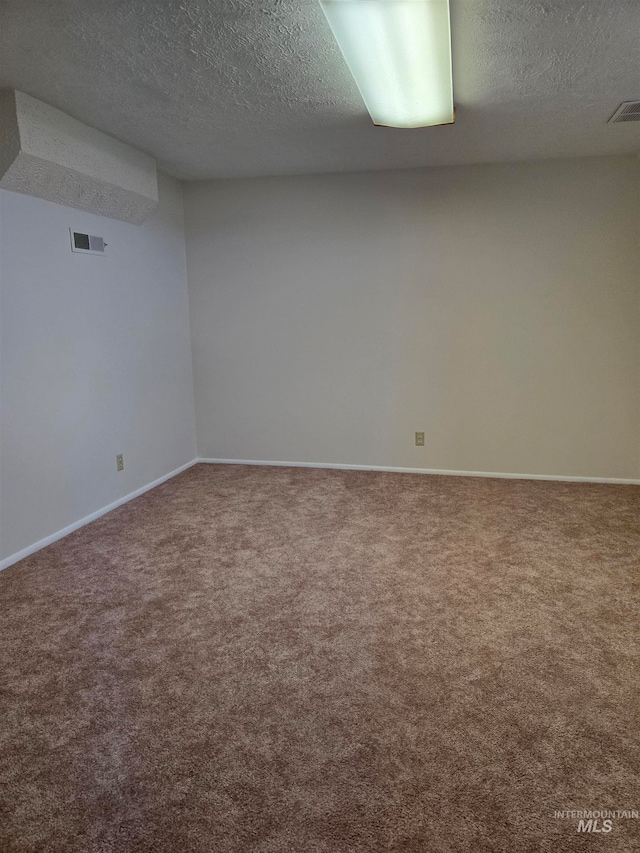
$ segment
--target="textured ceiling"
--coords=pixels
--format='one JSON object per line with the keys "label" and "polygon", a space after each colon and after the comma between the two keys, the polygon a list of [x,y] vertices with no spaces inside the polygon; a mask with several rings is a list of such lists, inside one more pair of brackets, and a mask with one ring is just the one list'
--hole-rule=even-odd
{"label": "textured ceiling", "polygon": [[456,125],[415,130],[374,128],[316,0],[31,0],[0,0],[1,56],[0,85],[17,88],[155,157],[166,171],[185,179],[390,168],[634,152],[640,150],[640,123],[606,124],[620,101],[640,99],[639,0],[451,0]]}

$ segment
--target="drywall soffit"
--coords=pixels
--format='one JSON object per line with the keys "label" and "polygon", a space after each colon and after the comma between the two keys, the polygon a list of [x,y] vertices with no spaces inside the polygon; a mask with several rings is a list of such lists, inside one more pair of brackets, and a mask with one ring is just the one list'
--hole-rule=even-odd
{"label": "drywall soffit", "polygon": [[38,100],[16,90],[7,89],[0,91],[0,188],[34,196],[103,216],[140,224],[158,204],[157,170],[155,160],[123,143],[82,123]]}

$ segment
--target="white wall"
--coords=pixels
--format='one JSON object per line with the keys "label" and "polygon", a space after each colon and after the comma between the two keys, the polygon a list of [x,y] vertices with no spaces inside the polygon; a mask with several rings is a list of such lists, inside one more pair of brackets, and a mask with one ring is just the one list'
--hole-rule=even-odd
{"label": "white wall", "polygon": [[[144,225],[137,226],[85,213],[27,196],[0,190],[1,443],[0,448],[1,519],[0,560],[16,553],[192,460],[195,455],[193,397],[181,184],[160,175],[160,205]],[[71,253],[69,228],[103,236],[109,245],[106,258]],[[114,455],[124,453],[126,470],[117,474]]]}
{"label": "white wall", "polygon": [[[599,158],[541,163],[219,182],[185,186],[185,213],[199,455],[204,457],[342,463],[556,475],[637,478],[640,474],[640,164],[632,158]],[[426,448],[413,447],[415,430],[426,432]]]}
{"label": "white wall", "polygon": [[[640,477],[640,164],[631,158],[601,158],[531,164],[187,184],[185,192],[191,322],[199,456],[211,457],[630,478]],[[161,175],[159,208],[142,227],[103,218],[0,190],[0,561],[182,466],[196,456],[181,186]],[[70,253],[69,227],[104,236],[109,244],[107,258]],[[426,448],[413,447],[414,430],[426,431]],[[125,453],[125,471],[117,474],[114,456]]]}

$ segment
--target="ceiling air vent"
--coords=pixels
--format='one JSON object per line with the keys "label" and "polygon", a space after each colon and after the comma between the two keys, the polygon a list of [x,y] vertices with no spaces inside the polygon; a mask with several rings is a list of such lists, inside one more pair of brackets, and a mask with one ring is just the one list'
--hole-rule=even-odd
{"label": "ceiling air vent", "polygon": [[70,229],[71,241],[71,247],[72,251],[87,254],[105,255],[105,249],[107,245],[102,237],[87,234],[80,232],[76,232]]}
{"label": "ceiling air vent", "polygon": [[622,103],[608,121],[608,123],[612,123],[636,121],[640,121],[640,101],[630,101]]}

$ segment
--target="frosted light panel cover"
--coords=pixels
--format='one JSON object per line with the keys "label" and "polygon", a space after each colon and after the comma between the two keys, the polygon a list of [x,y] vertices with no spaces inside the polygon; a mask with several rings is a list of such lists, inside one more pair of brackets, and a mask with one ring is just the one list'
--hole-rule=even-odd
{"label": "frosted light panel cover", "polygon": [[406,128],[452,123],[454,119],[449,8],[449,0],[319,0],[336,39],[359,88],[374,124]]}

